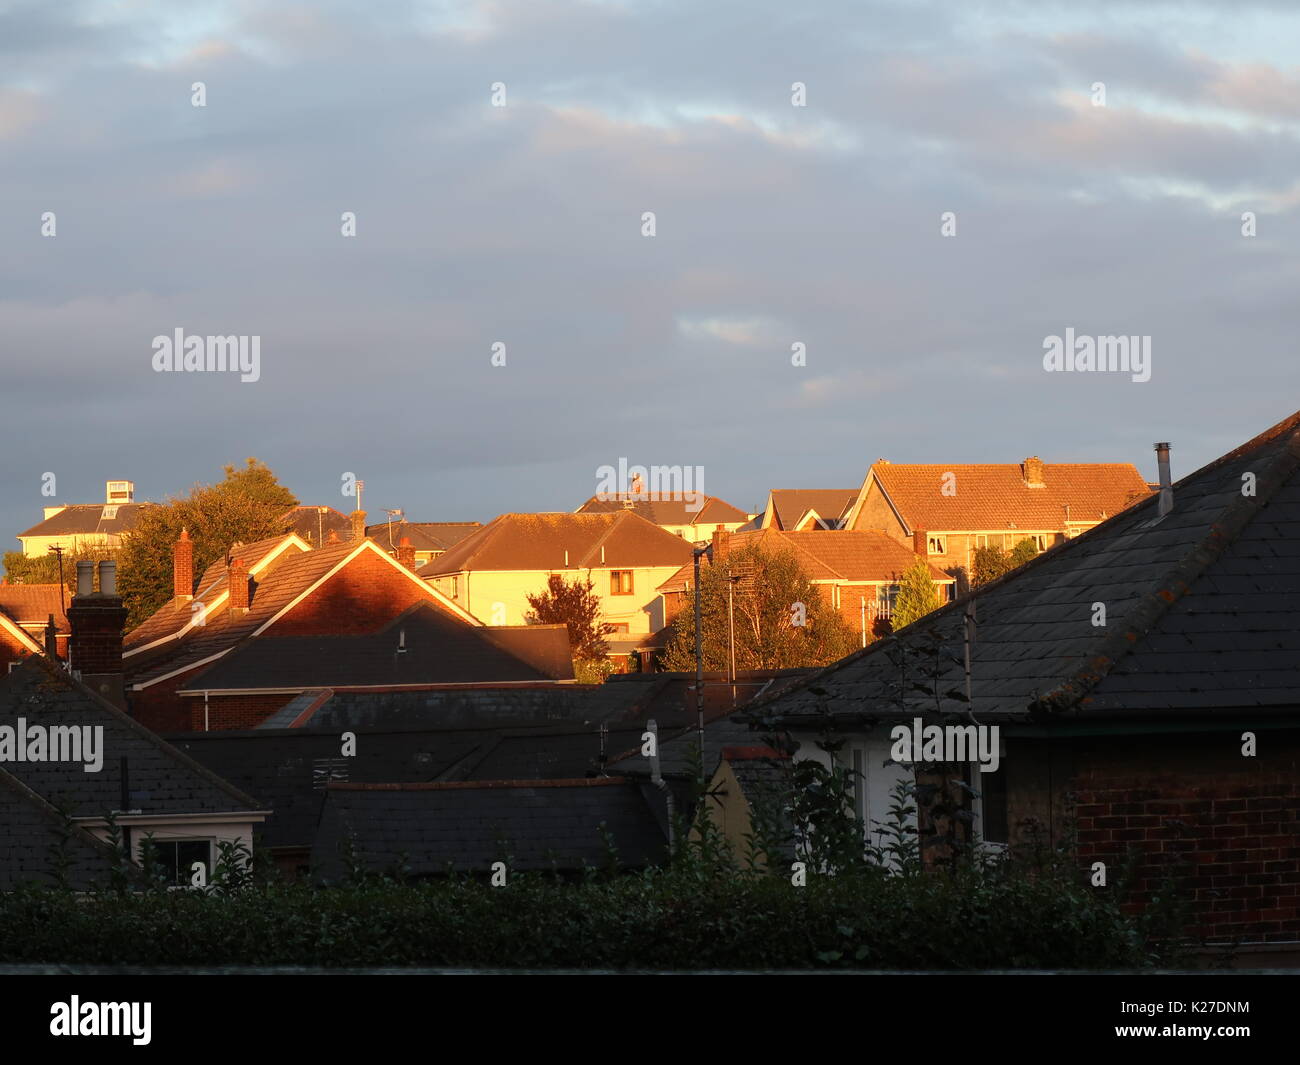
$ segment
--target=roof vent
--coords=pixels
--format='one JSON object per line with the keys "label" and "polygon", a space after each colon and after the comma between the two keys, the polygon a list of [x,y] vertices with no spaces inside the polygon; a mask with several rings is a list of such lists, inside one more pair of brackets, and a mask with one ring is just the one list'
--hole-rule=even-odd
{"label": "roof vent", "polygon": [[1159,474],[1159,486],[1158,515],[1162,518],[1172,511],[1174,502],[1171,475],[1170,455],[1171,445],[1167,442],[1156,442],[1153,447],[1157,455]]}

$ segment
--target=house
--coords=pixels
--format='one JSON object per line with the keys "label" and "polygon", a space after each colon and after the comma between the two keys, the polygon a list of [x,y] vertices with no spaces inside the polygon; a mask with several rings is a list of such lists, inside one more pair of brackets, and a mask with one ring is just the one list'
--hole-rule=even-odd
{"label": "house", "polygon": [[17,535],[25,557],[45,557],[53,547],[62,547],[68,554],[92,549],[115,549],[121,546],[121,536],[135,527],[143,510],[156,504],[134,502],[134,483],[129,481],[107,481],[104,504],[57,504],[44,507],[44,520]]}
{"label": "house", "polygon": [[[795,555],[801,567],[828,605],[839,612],[850,626],[861,633],[863,644],[870,642],[874,620],[891,617],[902,574],[924,556],[879,531],[809,531],[785,532],[770,526],[760,531],[716,535],[707,557],[710,565],[725,561],[733,552],[753,546],[768,552],[789,551]],[[665,622],[671,622],[680,610],[692,607],[693,564],[684,566],[658,588],[663,597]],[[953,598],[955,579],[932,564],[928,565],[941,603]]]}
{"label": "house", "polygon": [[[184,530],[174,549],[174,592],[173,599],[124,638],[122,656],[127,692],[135,717],[157,731],[183,731],[195,727],[235,727],[252,725],[275,712],[297,694],[295,684],[272,690],[253,682],[246,691],[230,687],[234,673],[226,669],[220,697],[204,696],[197,686],[199,674],[260,638],[379,635],[399,616],[417,604],[428,604],[465,625],[476,627],[482,623],[368,539],[329,543],[313,550],[294,533],[247,545],[234,545],[227,559],[214,561],[196,583],[193,579],[193,546]],[[249,652],[250,669],[264,660],[255,652]],[[356,654],[375,653],[356,644]]]}
{"label": "house", "polygon": [[858,497],[858,488],[838,489],[772,489],[766,507],[757,520],[756,528],[773,528],[784,531],[800,531],[842,528],[844,520]]}
{"label": "house", "polygon": [[716,497],[702,495],[690,501],[663,495],[640,492],[636,493],[621,493],[614,496],[592,496],[577,509],[577,514],[605,514],[629,511],[692,543],[706,542],[717,530],[734,531],[752,518],[738,508]]}
{"label": "house", "polygon": [[1132,464],[1047,464],[1033,456],[1018,464],[894,464],[881,459],[870,467],[856,498],[841,521],[841,528],[857,531],[880,530],[902,542],[924,544],[931,563],[964,581],[971,575],[976,548],[991,546],[1011,550],[1021,539],[1032,539],[1040,551],[1077,535],[1151,495],[1147,483]]}
{"label": "house", "polygon": [[524,625],[531,609],[526,596],[544,591],[552,573],[570,580],[591,578],[601,606],[598,620],[612,626],[611,641],[648,636],[663,626],[662,603],[656,587],[692,558],[692,548],[686,540],[626,509],[595,513],[505,513],[461,541],[445,553],[419,569],[419,573],[453,603],[490,625]]}
{"label": "house", "polygon": [[421,566],[436,558],[482,527],[481,522],[410,522],[402,520],[367,526],[365,534],[396,557],[404,541],[409,542],[416,567]]}
{"label": "house", "polygon": [[[1300,411],[1175,484],[1163,460],[1159,491],[932,615],[747,709],[757,721],[784,726],[802,745],[796,757],[828,758],[815,744],[828,727],[849,738],[842,763],[861,774],[857,809],[868,820],[885,820],[890,789],[910,772],[890,763],[894,727],[917,721],[969,724],[1001,752],[996,772],[971,771],[975,830],[990,845],[1026,847],[1034,840],[1069,847],[1084,866],[1134,864],[1139,906],[1170,881],[1193,905],[1193,932],[1211,942],[1237,941],[1252,951],[1300,951],[1300,606]],[[970,654],[968,703],[964,660]]]}
{"label": "house", "polygon": [[0,675],[14,668],[28,655],[43,653],[46,649],[47,627],[53,620],[56,657],[66,658],[69,625],[64,606],[65,589],[59,584],[10,584],[0,581]]}
{"label": "house", "polygon": [[[9,889],[23,881],[52,882],[54,864],[50,850],[62,831],[68,832],[69,881],[79,889],[106,878],[111,865],[111,816],[115,818],[123,845],[138,862],[148,839],[173,884],[190,883],[192,864],[201,861],[210,875],[225,843],[254,847],[254,832],[270,811],[159,738],[48,657],[34,654],[18,669],[0,678],[0,808],[6,821],[0,844],[0,888]],[[100,668],[95,632],[78,632],[75,610],[73,615],[72,656],[90,669]],[[13,750],[4,745],[13,736]]]}

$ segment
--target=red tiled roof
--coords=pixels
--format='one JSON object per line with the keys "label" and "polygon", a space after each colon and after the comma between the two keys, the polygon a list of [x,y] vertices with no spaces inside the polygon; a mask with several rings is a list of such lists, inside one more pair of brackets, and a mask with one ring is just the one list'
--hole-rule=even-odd
{"label": "red tiled roof", "polygon": [[418,570],[422,577],[486,570],[527,571],[553,571],[589,568],[637,568],[678,565],[692,557],[692,547],[684,540],[630,511],[606,513],[512,513],[502,515]]}
{"label": "red tiled roof", "polygon": [[64,600],[61,586],[57,584],[16,584],[0,583],[0,609],[14,622],[24,626],[47,623],[50,614],[54,615],[55,624],[60,632],[65,633],[69,631],[68,621],[64,612]]}
{"label": "red tiled roof", "polygon": [[[917,560],[910,547],[878,531],[855,531],[833,530],[785,532],[770,527],[759,531],[730,534],[729,553],[757,544],[767,551],[793,550],[805,574],[813,581],[851,583],[880,583],[894,581]],[[685,591],[693,575],[693,563],[684,566],[657,588],[661,592]],[[931,565],[931,576],[936,582],[952,582],[953,578]]]}
{"label": "red tiled roof", "polygon": [[[595,495],[581,505],[576,513],[607,513],[629,510],[657,525],[693,525],[740,524],[748,520],[749,515],[733,505],[716,497],[704,496],[702,502],[698,498],[689,502],[683,499],[665,498],[648,494],[643,497],[621,497],[602,499]],[[698,505],[700,509],[690,509]]]}
{"label": "red tiled roof", "polygon": [[[1070,522],[1098,522],[1116,514],[1151,494],[1146,482],[1133,464],[1043,464],[1043,487],[1028,487],[1022,464],[894,464],[881,461],[872,465],[869,477],[873,477],[897,509],[909,530],[944,531],[982,531],[1015,528],[1031,531],[1063,529],[1067,505]],[[945,482],[955,484],[955,494],[944,495]]]}
{"label": "red tiled roof", "polygon": [[776,528],[784,530],[793,530],[800,518],[811,509],[822,518],[829,522],[838,519],[846,513],[856,500],[858,489],[772,489],[770,495]]}

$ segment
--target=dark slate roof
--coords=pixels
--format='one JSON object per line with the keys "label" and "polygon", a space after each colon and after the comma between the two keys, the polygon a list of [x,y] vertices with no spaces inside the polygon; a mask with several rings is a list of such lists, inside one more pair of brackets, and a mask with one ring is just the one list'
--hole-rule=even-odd
{"label": "dark slate roof", "polygon": [[[1053,548],[1002,579],[818,673],[779,696],[759,701],[753,711],[796,719],[811,715],[904,714],[934,709],[934,699],[910,689],[919,668],[939,646],[940,693],[962,688],[962,612],[973,601],[978,627],[972,656],[974,712],[1022,715],[1032,710],[1144,713],[1242,707],[1295,708],[1300,700],[1300,419],[1300,412],[1174,485],[1172,512],[1157,521],[1157,497],[1152,496],[1082,535]],[[1106,606],[1106,626],[1093,626],[1094,603]],[[1255,495],[1242,495],[1247,474],[1256,480]],[[944,698],[944,711],[964,710],[960,700]],[[911,677],[904,684],[899,668],[910,660]]]}
{"label": "dark slate roof", "polygon": [[113,852],[110,846],[97,840],[84,829],[68,825],[57,809],[4,769],[0,767],[0,823],[5,827],[0,834],[0,890],[11,890],[25,882],[49,886],[57,882],[54,873],[56,857],[51,848],[60,849],[60,833],[66,833],[66,843],[61,847],[66,866],[67,882],[76,890],[83,890],[104,879],[112,866]]}
{"label": "dark slate roof", "polygon": [[187,682],[184,691],[198,691],[534,681],[572,679],[573,671],[567,631],[563,624],[492,628],[471,626],[428,603],[419,603],[405,611],[379,632],[364,634],[280,637],[265,636],[248,642]]}
{"label": "dark slate roof", "polygon": [[642,788],[632,781],[607,778],[592,780],[413,785],[333,785],[328,792],[312,854],[312,863],[329,880],[342,875],[340,847],[348,837],[354,840],[356,857],[367,867],[378,870],[396,864],[402,855],[414,875],[438,875],[450,869],[488,874],[493,862],[506,859],[509,871],[602,867],[607,861],[601,826],[612,835],[621,865],[640,868],[664,860],[667,840]]}
{"label": "dark slate roof", "polygon": [[15,726],[20,716],[28,725],[103,726],[103,765],[99,772],[86,772],[80,762],[10,762],[4,768],[47,801],[56,805],[65,800],[74,816],[96,817],[122,807],[122,760],[126,758],[130,808],[147,813],[223,813],[261,810],[254,800],[187,757],[41,656],[31,656],[22,666],[0,680],[0,725]]}
{"label": "dark slate roof", "polygon": [[329,541],[330,532],[336,533],[340,540],[348,540],[352,531],[349,517],[336,509],[328,506],[300,505],[289,510],[284,516],[286,527],[313,546],[321,546]]}
{"label": "dark slate roof", "polygon": [[366,534],[386,549],[397,550],[403,537],[409,539],[411,546],[417,551],[446,551],[482,527],[481,522],[416,522],[397,521],[366,526]]}
{"label": "dark slate roof", "polygon": [[749,515],[733,505],[716,497],[707,496],[691,501],[647,495],[643,498],[635,496],[623,496],[603,499],[598,496],[591,497],[580,506],[575,513],[609,513],[627,510],[657,525],[689,525],[704,526],[741,523],[749,520]]}
{"label": "dark slate roof", "polygon": [[[31,536],[38,537],[95,534],[119,535],[136,527],[143,509],[158,504],[144,502],[116,504],[73,504],[21,533],[17,534],[19,538]],[[115,516],[106,517],[110,512]]]}
{"label": "dark slate roof", "polygon": [[[718,766],[724,747],[750,745],[761,742],[761,735],[752,729],[748,721],[737,716],[736,712],[729,710],[710,719],[705,715],[703,766],[706,776],[711,776]],[[696,774],[699,731],[696,725],[659,730],[660,772],[662,776],[683,779],[693,778]],[[618,752],[608,771],[614,774],[649,778],[651,771],[649,759],[641,754],[641,744],[639,736],[633,745]]]}

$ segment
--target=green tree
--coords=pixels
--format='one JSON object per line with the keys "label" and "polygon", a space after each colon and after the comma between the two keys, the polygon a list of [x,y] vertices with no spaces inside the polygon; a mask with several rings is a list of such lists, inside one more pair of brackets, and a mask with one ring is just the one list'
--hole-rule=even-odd
{"label": "green tree", "polygon": [[904,573],[900,581],[898,593],[891,618],[893,629],[897,630],[912,623],[937,609],[940,604],[938,594],[927,562],[919,557]]}
{"label": "green tree", "polygon": [[[5,552],[3,559],[6,580],[13,584],[57,584],[60,580],[59,558],[51,552],[45,555],[28,557],[20,551]],[[114,549],[103,547],[88,547],[75,551],[67,550],[63,553],[62,572],[63,582],[70,595],[76,591],[76,562],[81,561],[97,561],[116,558],[117,553]]]}
{"label": "green tree", "polygon": [[550,574],[545,591],[528,595],[527,599],[532,610],[524,618],[530,624],[566,624],[572,655],[577,663],[603,662],[609,649],[604,637],[612,628],[598,620],[601,604],[590,575],[585,581],[576,577],[571,583],[559,574]]}
{"label": "green tree", "polygon": [[[700,586],[704,669],[723,672],[728,666],[729,633],[728,610],[728,575],[747,574],[734,587],[735,653],[736,669],[775,669],[826,665],[848,655],[857,645],[854,632],[840,614],[827,603],[788,548],[770,552],[756,543],[732,551],[724,562],[702,566]],[[695,670],[695,626],[692,594],[687,596],[683,609],[676,616],[660,663],[671,672]]]}
{"label": "green tree", "polygon": [[197,484],[187,496],[170,498],[166,504],[142,509],[136,527],[124,536],[119,555],[118,587],[129,610],[128,628],[139,624],[172,598],[173,546],[184,528],[194,543],[194,573],[196,578],[213,562],[224,557],[235,542],[250,543],[286,533],[285,513],[298,501],[263,464],[250,457],[244,469],[226,465],[224,480],[215,485]]}
{"label": "green tree", "polygon": [[979,547],[975,549],[972,582],[975,587],[997,579],[1039,554],[1036,542],[1031,538],[1026,537],[1017,542],[1010,553],[997,546]]}

